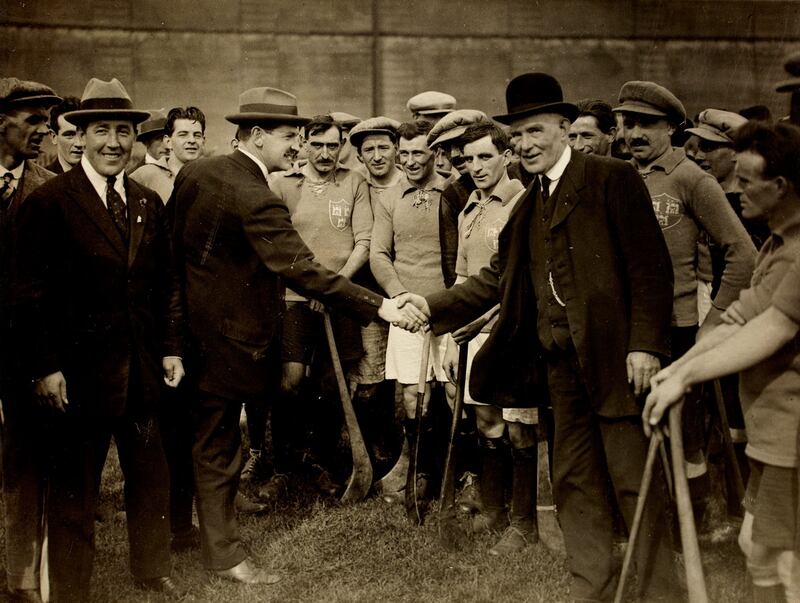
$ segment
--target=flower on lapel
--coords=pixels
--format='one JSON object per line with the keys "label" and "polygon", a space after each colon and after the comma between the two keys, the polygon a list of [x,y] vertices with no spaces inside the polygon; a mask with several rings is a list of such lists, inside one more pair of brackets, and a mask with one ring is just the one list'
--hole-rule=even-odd
{"label": "flower on lapel", "polygon": [[142,198],[139,201],[139,203],[142,208],[146,207],[146,199]]}
{"label": "flower on lapel", "polygon": [[140,214],[138,217],[137,215],[137,221],[135,222],[139,223],[142,223],[143,219],[142,221],[142,217]]}

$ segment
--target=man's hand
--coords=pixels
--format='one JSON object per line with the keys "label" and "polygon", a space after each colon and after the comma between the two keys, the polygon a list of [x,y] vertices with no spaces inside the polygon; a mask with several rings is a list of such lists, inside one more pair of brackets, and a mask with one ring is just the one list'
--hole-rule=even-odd
{"label": "man's hand", "polygon": [[309,299],[309,308],[313,311],[321,313],[324,313],[326,307],[320,301],[313,299]]}
{"label": "man's hand", "polygon": [[683,378],[680,369],[664,380],[655,385],[647,397],[642,414],[643,424],[645,434],[649,437],[653,427],[659,423],[669,407],[679,402],[690,388],[685,382]]}
{"label": "man's hand", "polygon": [[398,303],[398,307],[401,308],[412,306],[418,310],[424,317],[426,321],[430,317],[431,312],[427,302],[423,296],[414,293],[406,292],[394,298]]}
{"label": "man's hand", "polygon": [[416,332],[427,324],[427,317],[417,308],[412,304],[405,304],[399,300],[399,297],[394,299],[384,299],[378,311],[378,316],[387,322],[404,329],[412,332]]}
{"label": "man's hand", "polygon": [[448,338],[447,348],[442,363],[442,367],[450,382],[456,384],[457,382],[459,347],[456,343],[453,338]]}
{"label": "man's hand", "polygon": [[474,321],[452,332],[453,341],[460,345],[465,345],[476,336],[480,333],[482,328],[488,323],[489,319],[485,316],[482,316]]}
{"label": "man's hand", "polygon": [[651,378],[660,370],[660,362],[658,358],[648,353],[639,351],[635,351],[628,354],[626,360],[627,374],[628,382],[633,384],[634,395],[638,396],[648,388]]}
{"label": "man's hand", "polygon": [[34,381],[34,392],[40,404],[44,406],[49,406],[64,413],[68,404],[66,384],[66,381],[62,372],[58,371],[40,379]]}
{"label": "man's hand", "polygon": [[746,325],[747,320],[742,311],[742,304],[737,300],[730,304],[726,310],[722,313],[721,318],[722,322],[731,325],[736,324],[742,326]]}
{"label": "man's hand", "polygon": [[185,375],[185,373],[181,358],[173,356],[169,356],[162,359],[162,366],[164,373],[164,380],[167,385],[172,388],[177,388],[182,379]]}

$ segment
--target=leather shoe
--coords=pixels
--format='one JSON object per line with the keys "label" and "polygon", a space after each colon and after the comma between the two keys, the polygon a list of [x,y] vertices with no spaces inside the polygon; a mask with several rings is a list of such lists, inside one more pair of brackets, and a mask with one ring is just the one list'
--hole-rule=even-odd
{"label": "leather shoe", "polygon": [[252,515],[264,513],[268,510],[268,506],[266,504],[254,502],[241,493],[237,493],[235,499],[235,508],[238,513],[245,515]]}
{"label": "leather shoe", "polygon": [[42,603],[42,599],[39,590],[35,589],[10,589],[10,601],[17,603]]}
{"label": "leather shoe", "polygon": [[162,594],[175,601],[189,600],[189,593],[176,585],[169,576],[165,576],[144,580],[139,580],[135,581],[136,588]]}
{"label": "leather shoe", "polygon": [[280,581],[281,577],[275,574],[270,574],[264,569],[251,564],[249,560],[247,558],[238,564],[228,569],[222,570],[213,570],[217,576],[236,582],[247,584],[260,584],[269,585],[274,584]]}

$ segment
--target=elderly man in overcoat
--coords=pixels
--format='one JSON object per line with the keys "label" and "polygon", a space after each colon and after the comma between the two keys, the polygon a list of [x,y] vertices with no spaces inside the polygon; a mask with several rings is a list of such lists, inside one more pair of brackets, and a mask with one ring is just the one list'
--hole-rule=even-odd
{"label": "elderly man in overcoat", "polygon": [[[669,333],[672,298],[671,264],[643,182],[632,167],[620,161],[572,152],[568,144],[569,123],[578,115],[576,106],[564,102],[560,85],[551,75],[536,72],[515,77],[506,90],[508,114],[494,118],[511,126],[511,136],[524,169],[535,176],[500,235],[499,250],[489,267],[453,288],[411,301],[428,313],[434,333],[449,332],[478,317],[499,301],[499,320],[474,362],[470,388],[472,397],[506,407],[520,400],[542,400],[549,393],[554,419],[554,493],[572,575],[571,598],[578,601],[604,601],[612,599],[616,581],[612,560],[613,513],[610,501],[614,496],[630,527],[647,450],[637,398],[669,352]],[[641,525],[646,535],[637,544],[636,558],[643,595],[647,601],[674,596],[672,557],[664,499],[657,495],[650,498]]]}
{"label": "elderly man in overcoat", "polygon": [[182,595],[169,577],[168,475],[156,416],[163,379],[175,387],[182,377],[180,329],[182,322],[178,282],[174,275],[167,215],[157,194],[130,181],[123,173],[135,139],[135,125],[149,114],[134,109],[129,96],[118,79],[107,82],[92,78],[85,88],[80,108],[65,117],[80,128],[86,144],[80,165],[46,183],[29,196],[19,213],[15,287],[17,325],[23,348],[25,376],[31,379],[40,402],[51,410],[49,443],[52,453],[48,506],[49,568],[52,601],[59,603],[88,601],[94,553],[94,518],[102,468],[113,436],[124,476],[131,573],[139,587],[177,597]]}

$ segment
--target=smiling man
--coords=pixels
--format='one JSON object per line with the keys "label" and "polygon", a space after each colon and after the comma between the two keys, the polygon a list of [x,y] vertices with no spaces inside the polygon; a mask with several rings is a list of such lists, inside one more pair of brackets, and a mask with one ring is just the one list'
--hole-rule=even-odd
{"label": "smiling man", "polygon": [[[248,89],[239,96],[239,111],[225,117],[237,127],[238,148],[229,155],[201,159],[186,165],[178,175],[170,204],[174,202],[175,218],[174,242],[184,283],[185,302],[188,312],[188,328],[199,395],[192,409],[197,506],[200,523],[202,563],[221,577],[247,584],[272,584],[280,578],[253,565],[240,539],[234,506],[242,460],[239,418],[243,401],[272,402],[279,387],[280,375],[282,317],[285,313],[285,286],[365,325],[377,316],[416,329],[421,323],[421,314],[398,311],[397,304],[354,284],[345,276],[320,266],[293,226],[288,207],[271,190],[267,180],[269,172],[289,170],[300,149],[300,127],[311,120],[298,115],[296,96],[268,86]],[[338,216],[329,209],[332,226],[341,225]]]}
{"label": "smiling man", "polygon": [[67,96],[50,111],[50,128],[51,138],[56,145],[57,151],[57,157],[46,167],[56,175],[67,171],[79,163],[82,155],[84,142],[75,125],[68,122],[64,117],[64,113],[78,109],[80,102],[80,98]]}
{"label": "smiling man", "polygon": [[205,127],[206,119],[204,113],[196,107],[177,107],[170,110],[167,116],[164,128],[164,140],[168,155],[165,166],[162,162],[150,163],[145,163],[131,174],[131,178],[143,185],[156,191],[166,205],[171,195],[174,184],[174,180],[180,170],[185,164],[195,160],[202,156],[205,143]]}
{"label": "smiling man", "polygon": [[588,154],[596,154],[602,156],[611,156],[611,147],[616,135],[616,119],[609,104],[601,100],[584,99],[576,103],[580,114],[571,125],[569,135],[570,146],[576,150]]}
{"label": "smiling man", "polygon": [[40,404],[49,410],[51,463],[48,504],[49,570],[52,600],[57,603],[88,600],[94,553],[94,520],[102,470],[112,437],[116,443],[125,484],[131,571],[137,586],[177,598],[183,595],[169,577],[168,473],[160,438],[157,411],[163,381],[175,388],[183,376],[181,353],[181,313],[177,279],[174,275],[168,224],[163,205],[155,193],[128,180],[123,173],[136,137],[136,124],[147,117],[147,112],[135,110],[121,82],[92,79],[86,86],[79,109],[66,114],[66,120],[79,126],[86,145],[80,164],[37,189],[23,205],[19,218],[19,252],[16,256],[18,328],[28,345],[23,348],[24,367]]}
{"label": "smiling man", "polygon": [[[434,334],[452,332],[500,303],[499,319],[474,359],[469,395],[483,402],[509,407],[550,396],[554,421],[553,488],[572,578],[570,597],[574,600],[611,600],[616,578],[612,561],[614,512],[609,499],[614,496],[629,527],[632,522],[647,449],[636,400],[668,354],[669,322],[672,294],[668,252],[659,231],[644,184],[631,166],[614,160],[572,152],[567,141],[570,125],[577,115],[577,107],[564,101],[558,80],[545,73],[529,73],[513,78],[506,90],[508,113],[494,118],[509,125],[524,169],[534,176],[525,198],[518,202],[498,240],[498,251],[487,268],[447,290],[408,298],[429,315]],[[665,520],[665,491],[651,498],[642,517],[642,528],[649,538],[639,543],[635,554],[644,600],[672,600],[676,596],[669,528]]]}

